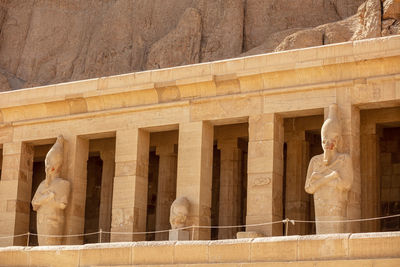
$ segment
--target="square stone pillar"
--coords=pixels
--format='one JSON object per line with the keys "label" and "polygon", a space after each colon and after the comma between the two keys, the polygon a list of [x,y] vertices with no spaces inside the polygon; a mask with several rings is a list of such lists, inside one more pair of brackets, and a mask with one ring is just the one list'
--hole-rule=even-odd
{"label": "square stone pillar", "polygon": [[[207,122],[190,122],[180,124],[179,133],[178,156],[177,187],[177,197],[186,197],[190,202],[191,206],[189,215],[187,221],[187,226],[194,225],[209,226],[211,223],[211,206],[212,174],[213,142],[213,125]],[[196,229],[190,233],[195,235],[190,237],[195,240],[201,239],[205,240],[210,239],[211,235],[210,229]]]}
{"label": "square stone pillar", "polygon": [[[65,140],[64,147],[64,160],[62,174],[62,178],[63,178],[71,182],[71,191],[69,201],[65,213],[66,220],[64,234],[69,235],[81,234],[84,233],[85,213],[86,194],[87,176],[87,163],[89,152],[89,140],[73,135],[64,135]],[[75,245],[83,244],[83,236],[73,236],[64,238],[64,243],[68,245]]]}
{"label": "square stone pillar", "polygon": [[[298,131],[294,132],[290,132],[288,138],[286,138],[286,131],[285,136],[287,146],[286,167],[286,181],[285,214],[286,218],[301,220],[309,220],[308,213],[309,215],[309,204],[310,198],[304,189],[308,164],[308,143],[305,139],[305,131]],[[290,225],[288,229],[288,235],[295,235],[293,234],[303,235],[307,234],[308,224],[303,223],[299,223],[294,225]]]}
{"label": "square stone pillar", "polygon": [[[248,169],[247,209],[246,224],[255,224],[264,223],[282,220],[282,188],[283,166],[283,139],[284,135],[283,128],[283,120],[277,114],[259,114],[261,115],[250,116],[249,121]],[[247,227],[245,231],[255,231],[265,236],[282,235],[282,223],[277,223],[279,224]]]}
{"label": "square stone pillar", "polygon": [[[30,206],[31,196],[33,161],[33,146],[22,142],[16,142],[14,143],[5,143],[3,146],[3,161],[0,185],[0,235],[17,235],[27,233],[29,229]],[[25,246],[27,242],[27,236],[24,236],[7,239],[0,239],[0,246]]]}
{"label": "square stone pillar", "polygon": [[[175,150],[175,145],[173,143],[169,144],[161,145],[156,147],[156,153],[159,157],[158,182],[157,194],[156,213],[156,230],[167,230],[171,228],[169,221],[170,209],[172,203],[175,199],[176,195],[177,164],[177,154]],[[164,232],[162,233],[155,233],[155,240],[169,240],[169,232]]]}
{"label": "square stone pillar", "polygon": [[[339,117],[342,129],[342,146],[339,151],[350,154],[352,158],[353,168],[353,184],[348,196],[349,200],[347,210],[347,215],[348,219],[361,219],[361,187],[360,164],[360,110],[351,104],[351,88],[339,88],[337,91],[337,101],[339,113]],[[360,225],[359,221],[354,223],[349,223],[347,227],[347,231],[353,233],[360,232]]]}
{"label": "square stone pillar", "polygon": [[[360,142],[362,154],[361,155],[361,176],[362,180],[361,211],[362,218],[380,217],[380,183],[379,166],[378,162],[379,158],[379,135],[377,135],[375,121],[369,125],[361,125],[361,131]],[[380,220],[374,220],[372,221],[366,221],[361,223],[361,232],[375,232],[380,231]]]}
{"label": "square stone pillar", "polygon": [[[219,226],[227,226],[238,225],[240,221],[241,209],[240,211],[241,203],[241,165],[242,155],[241,151],[238,147],[238,142],[237,138],[232,139],[218,139],[218,148],[220,151],[220,182],[219,205]],[[238,232],[238,228],[220,228],[218,231],[218,239],[232,239],[236,238],[236,233]]]}
{"label": "square stone pillar", "polygon": [[[113,190],[113,184],[115,165],[115,154],[113,149],[108,149],[110,150],[101,151],[100,156],[103,162],[102,171],[101,192],[100,199],[99,222],[99,229],[102,229],[103,231],[110,232],[111,230],[112,202]],[[110,234],[102,234],[101,238],[102,242],[110,242]]]}
{"label": "square stone pillar", "polygon": [[[119,130],[116,135],[115,168],[114,188],[112,208],[112,217],[111,232],[142,232],[146,231],[147,204],[148,182],[149,143],[150,140],[148,132],[140,129],[131,129],[127,130]],[[111,242],[128,241],[140,241],[145,240],[145,234],[117,234],[111,233]]]}

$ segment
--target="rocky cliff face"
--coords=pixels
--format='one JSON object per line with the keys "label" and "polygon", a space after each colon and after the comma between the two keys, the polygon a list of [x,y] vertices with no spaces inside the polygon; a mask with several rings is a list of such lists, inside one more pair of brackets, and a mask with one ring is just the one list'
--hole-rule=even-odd
{"label": "rocky cliff face", "polygon": [[368,38],[400,33],[400,0],[307,0],[109,0],[29,0],[25,1],[7,0],[0,0],[0,90],[12,90],[22,88],[137,71],[210,61],[240,56]]}

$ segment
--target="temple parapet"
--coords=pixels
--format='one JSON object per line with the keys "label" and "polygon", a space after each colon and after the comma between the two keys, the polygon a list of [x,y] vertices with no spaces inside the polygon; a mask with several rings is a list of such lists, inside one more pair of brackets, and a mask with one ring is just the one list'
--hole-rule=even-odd
{"label": "temple parapet", "polygon": [[205,266],[242,266],[273,266],[285,264],[307,266],[322,266],[331,265],[340,266],[344,264],[355,267],[362,266],[398,266],[400,262],[400,245],[400,233],[388,232],[386,233],[354,234],[333,234],[313,236],[298,236],[261,238],[238,240],[212,241],[178,241],[123,243],[99,244],[91,244],[80,246],[32,247],[20,247],[0,248],[0,261],[3,266],[76,266],[144,266],[151,265],[175,267],[184,264],[189,264]]}

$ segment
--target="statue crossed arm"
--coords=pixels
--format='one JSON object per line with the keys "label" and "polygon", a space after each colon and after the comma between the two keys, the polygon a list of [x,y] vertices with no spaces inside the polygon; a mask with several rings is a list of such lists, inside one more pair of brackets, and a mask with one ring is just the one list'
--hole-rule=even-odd
{"label": "statue crossed arm", "polygon": [[32,200],[32,202],[33,210],[36,211],[40,208],[40,206],[48,202],[53,199],[55,195],[54,192],[47,190],[44,193],[42,190],[42,192],[38,190],[34,196],[34,197]]}
{"label": "statue crossed arm", "polygon": [[340,190],[344,191],[348,191],[351,187],[353,180],[352,165],[351,158],[345,154],[341,154],[336,162],[330,166],[326,166],[325,168],[317,167],[319,161],[318,156],[312,158],[309,165],[305,186],[306,192],[310,194],[314,194],[320,187],[330,183],[336,187]]}
{"label": "statue crossed arm", "polygon": [[46,156],[45,165],[46,178],[40,184],[36,191],[31,203],[33,208],[37,213],[37,228],[39,245],[60,245],[62,242],[62,236],[64,228],[65,218],[64,211],[67,206],[70,192],[70,182],[60,177],[60,174],[63,161],[63,146],[64,140],[62,136],[59,136],[56,142]]}
{"label": "statue crossed arm", "polygon": [[55,180],[53,187],[56,186],[56,188],[52,188],[48,187],[46,188],[41,184],[35,194],[32,200],[33,211],[38,211],[41,206],[52,203],[54,207],[63,210],[67,207],[70,188],[69,187],[69,182],[62,180]]}
{"label": "statue crossed arm", "polygon": [[[328,233],[341,233],[346,231],[346,225],[342,222],[347,219],[347,215],[348,193],[351,189],[353,182],[353,174],[352,159],[349,154],[338,152],[339,144],[341,140],[341,130],[340,123],[337,116],[338,108],[336,104],[329,106],[329,115],[322,126],[321,131],[322,146],[324,153],[313,157],[310,162],[307,173],[305,187],[305,191],[314,196],[315,217],[316,221],[317,234]],[[329,221],[329,223],[323,223],[320,221]]]}

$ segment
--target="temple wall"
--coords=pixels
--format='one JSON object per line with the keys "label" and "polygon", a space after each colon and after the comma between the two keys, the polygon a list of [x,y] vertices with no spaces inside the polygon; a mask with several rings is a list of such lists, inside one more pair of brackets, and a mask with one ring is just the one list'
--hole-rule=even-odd
{"label": "temple wall", "polygon": [[[307,219],[310,200],[304,192],[304,174],[315,142],[309,139],[309,133],[317,132],[330,104],[337,103],[343,132],[343,143],[340,150],[352,156],[354,184],[350,192],[347,214],[350,219],[368,218],[382,215],[379,209],[381,198],[377,191],[380,157],[378,142],[380,124],[388,127],[400,121],[400,35],[382,38],[344,43],[159,70],[149,71],[15,91],[0,93],[0,146],[2,153],[0,188],[0,237],[26,234],[29,229],[32,171],[36,146],[53,144],[56,137],[62,133],[65,139],[64,160],[61,176],[71,182],[71,195],[67,206],[64,245],[82,245],[84,241],[85,211],[88,160],[91,152],[98,151],[103,162],[104,189],[108,188],[101,197],[100,224],[111,231],[105,242],[146,241],[146,235],[149,199],[155,192],[164,199],[154,200],[153,206],[159,207],[151,227],[160,230],[167,226],[168,207],[173,198],[185,196],[192,203],[186,225],[203,226],[190,232],[190,240],[210,240],[213,204],[220,205],[219,220],[221,225],[229,225],[245,217],[245,223],[258,225],[246,227],[246,231],[256,231],[266,237],[285,235],[281,219]],[[219,255],[227,255],[223,262],[263,262],[266,258],[252,258],[251,247],[259,242],[242,240],[228,244],[215,242],[195,243],[194,256],[206,249],[207,261],[200,260],[196,263],[217,263]],[[351,259],[356,264],[373,264],[379,256],[381,238],[366,235],[344,235],[343,255],[334,259]],[[286,260],[326,260],[324,255],[305,257],[299,256],[301,246],[321,237],[293,237],[281,242],[274,239],[258,241],[294,247],[295,255]],[[247,180],[245,214],[237,210],[230,213],[223,208],[240,202],[239,191],[229,180],[239,181],[240,171],[245,171]],[[158,186],[149,191],[149,152],[159,156]],[[400,247],[397,235],[382,234],[382,247],[387,249],[383,257],[398,257],[393,249]],[[1,250],[0,255],[6,253],[23,253],[33,263],[42,254],[52,255],[52,250],[45,252],[47,248]],[[176,243],[136,243],[144,252],[148,246],[165,256],[181,245]],[[216,147],[219,151],[219,201],[213,200],[213,157]],[[356,223],[348,224],[347,229],[349,233],[380,231],[377,223]],[[28,241],[26,235],[13,238],[0,238],[0,246],[25,245]],[[307,234],[311,231],[303,226],[296,225],[288,230],[288,235]],[[82,257],[84,249],[71,248],[59,252],[73,255],[69,258]],[[109,250],[135,251],[136,245],[132,247],[121,244]],[[334,245],[323,243],[323,254],[335,253]],[[109,148],[99,143],[104,138],[116,139]],[[235,231],[220,231],[220,238],[231,238]],[[362,247],[366,247],[369,254],[351,254]],[[234,246],[240,247],[237,254],[223,252]],[[156,240],[167,239],[165,235],[153,235]],[[174,264],[178,262],[166,258],[162,263]],[[277,256],[281,252],[273,247],[270,252]],[[191,250],[191,245],[182,243],[183,249]],[[268,248],[264,247],[260,255],[268,255]],[[310,244],[310,254],[319,251]],[[120,232],[141,232],[141,234],[121,234]],[[259,225],[275,221],[279,223],[272,225]],[[366,243],[356,245],[356,239]],[[237,190],[233,196],[226,193]],[[132,259],[126,264],[136,264]],[[169,187],[176,182],[176,188]]]}
{"label": "temple wall", "polygon": [[223,266],[246,267],[277,266],[297,266],[305,267],[340,266],[367,267],[380,266],[398,266],[400,262],[400,234],[396,232],[389,232],[385,233],[351,234],[338,234],[311,236],[298,236],[215,241],[143,242],[100,244],[90,244],[82,246],[36,247],[20,247],[0,248],[0,261],[2,266],[114,266],[155,266],[176,267],[191,266],[195,267],[206,266],[214,267]]}

